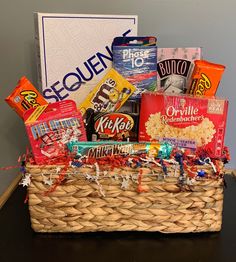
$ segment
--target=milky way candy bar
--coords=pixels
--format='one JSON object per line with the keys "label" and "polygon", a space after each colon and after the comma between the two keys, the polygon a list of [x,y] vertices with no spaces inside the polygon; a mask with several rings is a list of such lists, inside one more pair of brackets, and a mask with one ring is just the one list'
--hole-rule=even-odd
{"label": "milky way candy bar", "polygon": [[162,157],[163,158],[169,158],[173,148],[172,144],[166,143],[144,143],[120,142],[112,141],[84,142],[72,141],[67,144],[69,150],[74,153],[78,156],[84,156],[92,158],[101,158],[109,156],[117,155],[121,155],[130,156],[135,155],[146,154],[150,157],[158,158]]}

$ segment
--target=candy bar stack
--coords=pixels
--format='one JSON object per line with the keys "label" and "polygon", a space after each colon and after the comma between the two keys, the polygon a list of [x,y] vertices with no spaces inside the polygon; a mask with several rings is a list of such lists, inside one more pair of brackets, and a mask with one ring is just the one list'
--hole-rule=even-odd
{"label": "candy bar stack", "polygon": [[[119,36],[121,30],[114,27],[106,40],[113,63],[105,66],[104,59],[108,59],[107,55],[98,52],[83,64],[88,68],[89,63],[97,74],[104,73],[95,81],[88,77],[78,76],[81,66],[76,67],[77,72],[69,72],[63,79],[64,87],[59,90],[54,83],[50,88],[43,85],[43,95],[34,87],[26,77],[22,77],[16,87],[6,101],[23,119],[32,149],[31,153],[27,154],[22,166],[23,182],[28,180],[29,206],[33,230],[41,232],[74,232],[130,230],[158,231],[167,233],[184,232],[220,231],[222,218],[224,164],[229,161],[229,154],[224,142],[228,105],[228,100],[215,96],[225,67],[202,59],[202,48],[160,48],[161,40],[153,36],[135,36],[137,28],[133,28],[133,36],[126,32],[125,36]],[[65,87],[69,95],[52,96],[56,101],[49,98],[48,94],[63,92]],[[185,220],[175,219],[182,212],[188,214]],[[96,40],[85,51],[96,49]],[[76,82],[68,81],[69,75],[76,78]],[[46,196],[37,203],[38,194]],[[56,209],[50,212],[51,220],[46,208]],[[53,214],[60,214],[54,222]],[[206,217],[207,213],[212,214],[211,220]],[[89,92],[85,89],[83,85],[89,86]],[[114,200],[105,202],[106,197]],[[196,198],[202,194],[202,200]],[[46,224],[46,218],[52,222]],[[47,74],[48,80],[53,78]],[[69,50],[75,47],[67,46]],[[64,203],[63,196],[67,199]]]}

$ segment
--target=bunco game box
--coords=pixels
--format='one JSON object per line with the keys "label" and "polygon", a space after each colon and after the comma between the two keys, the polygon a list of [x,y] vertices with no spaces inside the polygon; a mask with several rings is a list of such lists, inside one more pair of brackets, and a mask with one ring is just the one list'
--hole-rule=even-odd
{"label": "bunco game box", "polygon": [[187,88],[194,66],[194,61],[200,59],[201,59],[201,50],[200,46],[195,48],[157,48],[157,58],[158,56],[157,63],[157,90],[164,90],[165,92],[178,93],[186,93]]}

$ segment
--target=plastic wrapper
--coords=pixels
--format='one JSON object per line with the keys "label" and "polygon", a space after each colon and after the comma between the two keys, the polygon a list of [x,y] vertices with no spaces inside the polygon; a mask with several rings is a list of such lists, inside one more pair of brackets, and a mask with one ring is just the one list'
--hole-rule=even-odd
{"label": "plastic wrapper", "polygon": [[216,94],[217,90],[219,84],[225,69],[225,66],[223,65],[211,63],[207,61],[203,60],[196,60],[194,70],[191,77],[191,82],[188,91],[189,94],[200,96],[213,96]]}
{"label": "plastic wrapper", "polygon": [[39,92],[25,76],[19,80],[18,84],[13,91],[5,100],[16,112],[22,119],[25,112],[31,108],[35,108],[41,105],[49,104],[47,102]]}
{"label": "plastic wrapper", "polygon": [[135,87],[131,84],[114,69],[110,69],[108,73],[104,76],[98,84],[89,94],[84,101],[84,102],[79,105],[80,110],[83,115],[87,113],[85,112],[92,109],[96,112],[113,112],[118,111],[125,102],[135,90]]}
{"label": "plastic wrapper", "polygon": [[72,141],[67,144],[70,151],[80,157],[100,158],[109,156],[118,155],[132,156],[133,155],[147,154],[149,157],[156,158],[169,158],[172,151],[173,147],[170,143],[166,142],[162,143],[141,143],[119,142],[111,141],[103,142],[105,141],[93,142],[85,142],[87,143],[80,142],[76,142]]}
{"label": "plastic wrapper", "polygon": [[91,113],[87,114],[86,123],[87,136],[88,140],[96,141],[97,140],[105,140],[126,141],[137,141],[138,139],[139,114],[135,113],[120,112],[114,113],[95,113],[92,111],[89,112]]}

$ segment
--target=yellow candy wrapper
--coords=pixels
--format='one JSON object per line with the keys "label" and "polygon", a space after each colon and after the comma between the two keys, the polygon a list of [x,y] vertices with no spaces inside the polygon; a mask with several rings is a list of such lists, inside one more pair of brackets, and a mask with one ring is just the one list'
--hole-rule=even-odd
{"label": "yellow candy wrapper", "polygon": [[79,108],[83,116],[88,109],[92,109],[96,112],[114,112],[120,109],[121,107],[126,101],[133,93],[137,89],[115,70],[112,67],[108,72],[101,80],[95,88],[91,91],[87,97],[84,102],[79,105]]}

